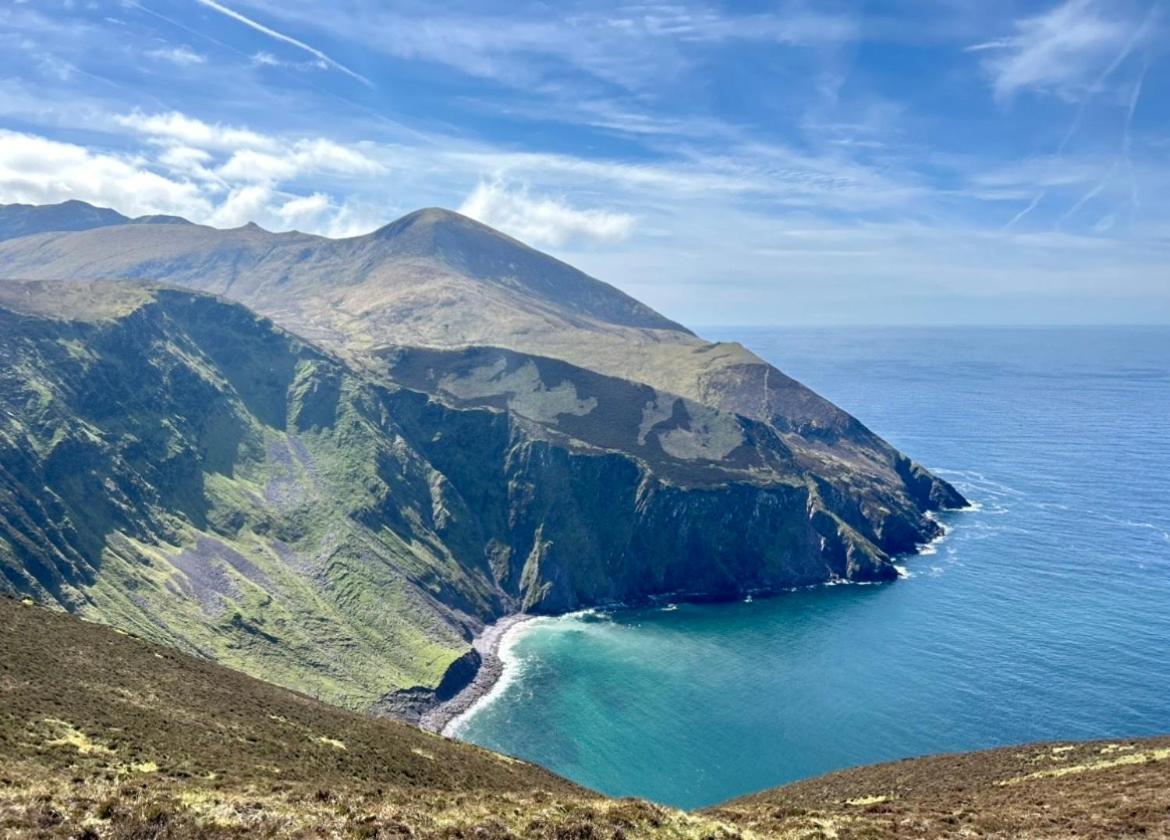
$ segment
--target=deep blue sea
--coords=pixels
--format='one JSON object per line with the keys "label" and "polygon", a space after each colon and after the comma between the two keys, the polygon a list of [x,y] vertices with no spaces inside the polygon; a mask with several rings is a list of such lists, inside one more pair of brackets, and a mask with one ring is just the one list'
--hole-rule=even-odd
{"label": "deep blue sea", "polygon": [[1170,732],[1170,329],[707,329],[709,337],[739,341],[849,411],[901,449],[956,484],[979,509],[945,516],[951,534],[930,554],[905,559],[909,578],[885,585],[823,587],[750,603],[607,612],[540,620],[524,626],[506,652],[511,665],[500,689],[457,728],[459,737],[528,759],[600,791],[692,807],[839,768],[895,758],[1036,740],[1131,736]]}

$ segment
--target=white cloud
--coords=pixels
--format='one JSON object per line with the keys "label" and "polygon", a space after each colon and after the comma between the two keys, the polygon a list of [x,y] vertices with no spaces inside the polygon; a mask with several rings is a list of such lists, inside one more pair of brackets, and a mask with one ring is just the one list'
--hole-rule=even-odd
{"label": "white cloud", "polygon": [[212,155],[205,150],[179,145],[165,147],[158,159],[159,163],[168,170],[205,179],[215,178],[213,174],[206,165],[212,160]]}
{"label": "white cloud", "polygon": [[232,189],[224,201],[210,216],[208,220],[213,226],[229,228],[239,226],[262,219],[266,216],[273,199],[273,189],[265,184],[253,184]]}
{"label": "white cloud", "polygon": [[321,222],[333,213],[336,209],[330,197],[322,193],[313,193],[312,195],[292,198],[275,210],[287,227],[294,229],[312,229],[320,226]]}
{"label": "white cloud", "polygon": [[619,241],[629,236],[634,226],[634,216],[595,209],[581,210],[573,208],[562,200],[532,197],[526,189],[510,189],[497,182],[481,182],[464,201],[458,210],[463,214],[508,233],[524,241],[550,246],[560,246],[573,241],[583,240],[596,243],[603,243]]}
{"label": "white cloud", "polygon": [[1074,98],[1084,93],[1116,54],[1134,35],[1134,26],[1124,21],[1112,6],[1103,6],[1095,0],[1067,0],[1046,13],[1015,21],[1015,35],[969,46],[968,51],[986,54],[984,65],[991,76],[996,98],[1006,101],[1022,90],[1053,92],[1067,98]]}
{"label": "white cloud", "polygon": [[[139,114],[127,121],[136,128],[148,125],[150,143],[134,154],[103,152],[31,134],[0,130],[0,202],[51,203],[75,198],[119,210],[127,215],[174,214],[196,222],[231,228],[253,221],[266,228],[278,230],[297,229],[330,235],[352,235],[368,231],[387,221],[372,207],[336,200],[319,188],[307,195],[282,189],[282,181],[324,173],[343,176],[366,175],[381,171],[381,165],[360,152],[319,137],[286,142],[245,130],[209,125],[176,113],[155,118]],[[276,149],[280,154],[242,148],[226,158],[221,146],[226,140],[243,137],[247,142]],[[182,137],[213,148],[201,148],[169,141],[159,149],[157,131],[172,139]]]}
{"label": "white cloud", "polygon": [[[375,174],[383,170],[382,164],[358,150],[321,137],[290,140],[257,132],[250,129],[205,122],[178,112],[151,114],[135,111],[114,117],[115,124],[146,135],[152,142],[166,146],[159,158],[160,163],[189,174],[219,178],[227,182],[278,182],[313,173],[329,173],[343,175]],[[221,161],[212,174],[212,162],[215,156],[228,154],[227,161]]]}
{"label": "white cloud", "polygon": [[286,157],[248,149],[234,152],[226,163],[217,169],[217,173],[225,179],[262,182],[279,181],[295,176],[298,170],[293,161]]}
{"label": "white cloud", "polygon": [[193,50],[186,46],[176,46],[178,47],[161,48],[147,51],[146,55],[157,60],[165,61],[182,66],[202,65],[207,61],[206,56]]}
{"label": "white cloud", "polygon": [[282,150],[280,154],[272,154],[251,149],[245,149],[235,152],[227,162],[217,170],[218,174],[227,180],[252,181],[256,182],[289,180],[300,175],[314,173],[332,173],[346,175],[373,174],[383,171],[382,165],[359,152],[328,140],[318,138],[310,140],[299,140]]}
{"label": "white cloud", "polygon": [[369,174],[382,171],[382,165],[356,150],[323,138],[317,138],[309,140],[300,140],[295,143],[292,150],[292,156],[302,168],[350,174]]}
{"label": "white cloud", "polygon": [[299,70],[315,69],[320,70],[327,70],[330,66],[323,61],[314,58],[303,61],[292,61],[281,59],[266,51],[258,51],[251,56],[251,62],[253,66],[262,67],[270,67],[289,68]]}
{"label": "white cloud", "polygon": [[147,114],[137,110],[128,114],[119,115],[114,118],[116,123],[156,139],[183,144],[192,148],[218,150],[234,150],[239,148],[270,149],[277,145],[274,139],[251,130],[203,122],[176,111],[153,114]]}
{"label": "white cloud", "polygon": [[199,186],[188,181],[169,178],[144,168],[138,158],[93,152],[83,147],[28,134],[0,130],[0,188],[5,200],[32,203],[47,203],[78,199],[116,208],[131,216],[158,213],[169,213],[198,218],[210,213],[211,205]]}

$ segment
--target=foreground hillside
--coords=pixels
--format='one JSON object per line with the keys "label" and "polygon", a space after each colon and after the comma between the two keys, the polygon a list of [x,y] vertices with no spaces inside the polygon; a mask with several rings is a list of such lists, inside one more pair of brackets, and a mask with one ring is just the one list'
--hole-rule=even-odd
{"label": "foreground hillside", "polygon": [[950,838],[1170,837],[1170,739],[1018,747],[984,753],[924,759],[847,771],[742,799],[698,815],[637,801],[606,799],[531,765],[389,721],[350,713],[201,660],[66,615],[0,597],[0,837],[79,838],[316,837],[447,838]]}
{"label": "foreground hillside", "polygon": [[705,812],[752,834],[783,837],[893,838],[1170,838],[1170,736],[1153,739],[1022,745],[975,753],[934,756],[838,772],[739,799]]}
{"label": "foreground hillside", "polygon": [[405,724],[353,714],[226,669],[74,618],[0,597],[0,836],[99,837],[317,836],[319,832],[361,837],[585,837],[594,829],[675,836],[699,836],[706,821],[642,804],[607,801],[537,767],[423,732]]}

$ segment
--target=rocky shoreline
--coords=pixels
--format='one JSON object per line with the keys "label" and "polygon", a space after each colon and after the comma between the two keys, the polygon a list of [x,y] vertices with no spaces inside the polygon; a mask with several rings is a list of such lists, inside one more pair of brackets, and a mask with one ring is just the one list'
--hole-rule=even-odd
{"label": "rocky shoreline", "polygon": [[453,696],[424,711],[418,721],[419,727],[430,732],[448,734],[446,730],[456,719],[471,709],[474,704],[489,693],[503,674],[504,664],[499,654],[503,640],[509,630],[537,616],[522,613],[504,616],[488,626],[474,638],[472,645],[480,660],[474,678]]}

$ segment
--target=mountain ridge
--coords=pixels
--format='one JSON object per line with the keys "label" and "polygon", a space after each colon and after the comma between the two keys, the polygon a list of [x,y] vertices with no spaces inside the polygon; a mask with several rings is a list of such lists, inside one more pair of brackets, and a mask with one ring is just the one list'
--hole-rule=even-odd
{"label": "mountain ridge", "polygon": [[[196,231],[186,231],[177,245],[172,231],[148,231],[125,229],[101,248],[95,237],[72,243],[77,255],[52,253],[52,241],[39,241],[29,254],[12,244],[0,245],[0,272],[9,276],[145,279],[189,286],[237,299],[305,337],[350,355],[393,346],[452,347],[495,345],[518,352],[553,357],[606,374],[652,385],[656,389],[760,420],[805,440],[793,441],[815,461],[826,438],[844,431],[864,436],[867,448],[883,448],[880,458],[891,462],[894,454],[857,421],[738,345],[707,343],[661,318],[671,328],[631,327],[580,314],[580,305],[567,312],[544,291],[535,298],[500,287],[516,284],[497,270],[486,286],[480,277],[454,276],[441,260],[419,265],[415,250],[403,265],[392,252],[368,253],[370,244],[384,241],[387,231],[436,214],[497,241],[515,244],[523,255],[537,254],[541,264],[565,265],[453,212],[430,209],[412,213],[372,234],[340,241],[302,235],[198,229],[210,233],[211,258],[189,257]],[[631,299],[617,290],[571,269],[610,302],[603,309],[622,308]],[[961,497],[945,483],[933,478],[933,484],[952,506],[961,506]],[[326,243],[324,252],[305,252],[305,246]],[[358,242],[358,251],[345,250]]]}

